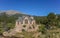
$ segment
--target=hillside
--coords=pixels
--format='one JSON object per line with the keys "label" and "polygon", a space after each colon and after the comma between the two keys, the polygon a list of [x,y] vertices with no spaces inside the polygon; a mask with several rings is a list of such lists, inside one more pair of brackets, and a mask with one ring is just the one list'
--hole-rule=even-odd
{"label": "hillside", "polygon": [[[28,15],[28,14],[24,14],[20,12],[14,11],[12,9],[11,11],[6,11],[4,12],[2,11],[2,12],[0,12],[0,35],[2,35],[2,33],[6,31],[9,32],[10,29],[13,29],[15,27],[16,20],[18,19],[18,17],[21,17],[21,16],[33,16],[35,20],[37,25],[39,25],[39,30],[36,31],[36,32],[32,32],[33,33],[23,32],[22,34],[24,35],[25,38],[27,37],[27,38],[29,37],[32,38],[31,35],[33,35],[34,34],[36,36],[37,33],[37,35],[40,34],[39,36],[39,38],[41,37],[42,38],[42,37],[44,38],[44,37],[47,37],[48,38],[50,36],[50,38],[52,37],[53,38],[54,36],[51,36],[51,35],[56,34],[59,35],[58,33],[60,33],[60,30],[59,29],[60,29],[60,14],[49,13],[47,16],[34,16],[34,15]],[[20,36],[18,36],[18,35],[21,35],[19,33],[16,36],[20,37]],[[42,33],[40,34],[40,32]],[[13,32],[14,33],[14,31]],[[43,37],[43,36],[45,36]],[[28,34],[27,33],[28,33]],[[48,35],[48,36],[47,36]],[[14,36],[15,37],[15,36]],[[13,38],[13,37],[12,38]]]}

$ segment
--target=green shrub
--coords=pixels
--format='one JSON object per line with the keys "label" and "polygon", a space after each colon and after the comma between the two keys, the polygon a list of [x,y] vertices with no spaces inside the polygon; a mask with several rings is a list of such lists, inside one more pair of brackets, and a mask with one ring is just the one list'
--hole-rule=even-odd
{"label": "green shrub", "polygon": [[41,25],[40,27],[39,25],[39,30],[37,31],[44,33],[46,31],[45,26],[46,25]]}

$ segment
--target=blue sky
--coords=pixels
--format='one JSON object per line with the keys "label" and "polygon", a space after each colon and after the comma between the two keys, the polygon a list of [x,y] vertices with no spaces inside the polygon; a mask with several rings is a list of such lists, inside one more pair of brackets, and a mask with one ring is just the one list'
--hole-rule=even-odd
{"label": "blue sky", "polygon": [[25,13],[26,14],[39,16],[44,16],[50,13],[51,12],[53,12],[57,14],[60,14],[60,0],[0,0],[0,11],[3,10],[14,10]]}

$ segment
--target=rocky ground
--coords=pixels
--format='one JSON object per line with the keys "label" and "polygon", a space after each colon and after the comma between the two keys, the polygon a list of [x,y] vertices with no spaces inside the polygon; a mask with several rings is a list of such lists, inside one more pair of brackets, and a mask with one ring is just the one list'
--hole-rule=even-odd
{"label": "rocky ground", "polygon": [[45,34],[43,34],[40,32],[28,32],[16,33],[16,34],[12,36],[8,36],[9,34],[6,36],[1,36],[0,34],[0,38],[60,38],[60,29],[59,28],[57,29],[51,30],[47,30]]}

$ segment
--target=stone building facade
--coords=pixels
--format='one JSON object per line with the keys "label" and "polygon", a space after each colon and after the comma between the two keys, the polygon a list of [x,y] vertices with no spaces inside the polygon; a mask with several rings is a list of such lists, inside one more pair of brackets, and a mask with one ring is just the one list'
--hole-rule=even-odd
{"label": "stone building facade", "polygon": [[16,20],[15,31],[19,32],[26,31],[28,32],[37,31],[38,27],[36,24],[36,23],[33,17],[31,16],[23,16],[21,17],[20,17]]}

